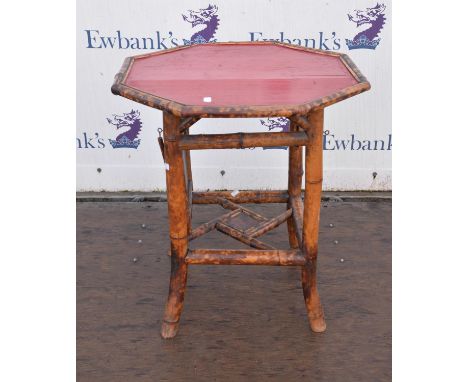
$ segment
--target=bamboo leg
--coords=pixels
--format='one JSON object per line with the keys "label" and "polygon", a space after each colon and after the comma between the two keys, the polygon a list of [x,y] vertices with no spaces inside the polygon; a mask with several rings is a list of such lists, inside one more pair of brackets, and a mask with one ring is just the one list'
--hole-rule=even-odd
{"label": "bamboo leg", "polygon": [[302,243],[303,221],[303,203],[302,199],[299,195],[298,197],[294,197],[290,202],[292,209],[293,225],[298,243],[301,243],[300,247],[302,248]]}
{"label": "bamboo leg", "polygon": [[[192,172],[191,159],[190,150],[186,150],[184,151],[185,165],[185,172],[187,183],[187,190],[189,198],[188,211],[189,216],[188,219],[188,223],[189,235],[191,230],[192,212],[192,208],[193,200],[192,202],[193,188],[193,181]],[[189,135],[189,128],[186,128],[185,132],[184,130],[184,135]]]}
{"label": "bamboo leg", "polygon": [[187,277],[187,266],[185,259],[188,249],[188,241],[189,221],[187,212],[188,208],[188,202],[187,191],[184,173],[184,162],[182,152],[178,146],[178,141],[180,137],[179,129],[180,119],[164,111],[163,119],[164,123],[165,157],[166,163],[166,176],[168,207],[170,240],[171,242],[171,271],[169,292],[162,324],[161,335],[164,338],[172,338],[177,334],[180,318],[183,307],[184,296]]}
{"label": "bamboo leg", "polygon": [[[289,196],[287,208],[291,209],[291,202],[294,197],[301,197],[301,192],[303,168],[302,164],[303,152],[302,146],[289,146],[289,159],[288,182],[288,190]],[[299,248],[300,244],[297,239],[294,224],[294,217],[292,216],[288,218],[287,223],[290,247],[294,249]],[[290,131],[293,132],[299,131],[297,125],[291,121],[290,124]]]}
{"label": "bamboo leg", "polygon": [[322,332],[326,330],[326,325],[317,287],[316,272],[318,248],[319,219],[322,182],[322,161],[323,153],[322,149],[323,123],[323,108],[312,113],[307,117],[313,128],[311,138],[309,143],[306,147],[305,166],[305,186],[304,205],[303,228],[303,250],[306,257],[306,263],[302,268],[302,284],[304,297],[310,326],[313,332]]}

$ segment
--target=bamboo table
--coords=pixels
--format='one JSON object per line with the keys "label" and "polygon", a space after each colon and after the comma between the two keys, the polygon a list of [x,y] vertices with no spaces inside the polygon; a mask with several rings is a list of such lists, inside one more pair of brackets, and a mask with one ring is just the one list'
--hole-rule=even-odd
{"label": "bamboo table", "polygon": [[[316,283],[316,269],[322,177],[322,143],[324,108],[335,103],[368,90],[370,85],[351,60],[344,54],[305,48],[274,42],[237,42],[233,43],[212,43],[180,47],[150,54],[128,57],[117,74],[112,89],[113,93],[163,111],[163,138],[160,142],[165,163],[171,250],[171,271],[169,291],[161,332],[162,338],[173,338],[177,333],[183,304],[188,264],[207,264],[284,265],[301,267],[303,292],[311,330],[322,333],[326,327]],[[288,191],[241,191],[237,193],[223,192],[193,192],[190,150],[215,149],[289,146]],[[278,132],[190,135],[189,130],[200,118],[234,118],[285,117],[290,120],[290,132]],[[215,229],[244,243],[253,249],[193,249],[188,245],[192,240]],[[191,204],[215,204],[216,202],[230,212],[192,229],[191,224]],[[259,236],[287,221],[290,250],[279,250],[259,240]],[[275,218],[269,219],[241,205],[245,203],[287,203],[286,211]],[[301,196],[302,175],[305,179],[304,202]],[[303,171],[303,146],[305,146],[305,171]]]}

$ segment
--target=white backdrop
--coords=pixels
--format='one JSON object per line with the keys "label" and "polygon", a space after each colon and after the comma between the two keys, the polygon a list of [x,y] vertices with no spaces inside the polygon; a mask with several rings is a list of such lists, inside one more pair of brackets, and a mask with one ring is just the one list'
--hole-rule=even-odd
{"label": "white backdrop", "polygon": [[[203,38],[220,41],[244,41],[274,39],[295,44],[347,53],[371,83],[372,90],[327,108],[325,114],[324,159],[324,190],[391,190],[391,3],[366,0],[329,1],[321,0],[226,0],[198,1],[188,0],[170,1],[148,0],[77,0],[77,128],[76,137],[77,159],[77,191],[148,191],[165,189],[165,171],[157,142],[158,128],[162,127],[162,112],[111,94],[110,89],[115,74],[119,69],[125,57],[172,47]],[[285,189],[287,185],[287,151],[283,149],[255,149],[241,150],[216,150],[191,152],[195,189],[247,189],[252,188]],[[228,132],[269,130],[259,119],[206,119],[198,122],[192,131],[198,133]],[[118,131],[112,123],[115,115],[121,116],[138,110],[132,116],[141,123],[141,130],[132,147],[113,147],[111,143],[125,127]],[[360,32],[369,38],[360,45],[351,43]],[[203,18],[204,23],[193,26],[190,21]]]}

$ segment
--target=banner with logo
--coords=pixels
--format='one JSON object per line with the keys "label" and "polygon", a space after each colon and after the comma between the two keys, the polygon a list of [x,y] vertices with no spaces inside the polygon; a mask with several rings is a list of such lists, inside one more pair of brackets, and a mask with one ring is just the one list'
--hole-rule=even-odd
{"label": "banner with logo", "polygon": [[[159,51],[182,45],[221,41],[264,41],[273,40],[348,54],[371,83],[372,90],[327,108],[325,112],[324,153],[324,190],[390,190],[392,138],[391,125],[391,3],[366,0],[327,1],[323,0],[190,1],[130,0],[78,0],[77,5],[77,121],[76,143],[77,155],[77,191],[152,191],[165,189],[165,170],[157,140],[162,124],[162,112],[111,94],[112,81],[126,56]],[[283,147],[263,149],[193,151],[192,157],[195,190],[220,189],[285,189],[287,185],[287,149]],[[265,118],[261,119],[202,119],[191,129],[192,133],[288,131],[289,123],[286,118]]]}

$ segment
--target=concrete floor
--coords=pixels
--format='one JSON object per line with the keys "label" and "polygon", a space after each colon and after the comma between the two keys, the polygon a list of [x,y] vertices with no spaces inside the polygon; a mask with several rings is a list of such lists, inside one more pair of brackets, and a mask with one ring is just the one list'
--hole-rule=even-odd
{"label": "concrete floor", "polygon": [[[272,381],[391,381],[391,200],[377,202],[322,202],[319,253],[319,287],[327,321],[327,332],[320,334],[312,333],[308,326],[300,282],[300,269],[293,267],[230,266],[192,266],[189,270],[188,288],[178,336],[173,340],[165,341],[160,338],[159,332],[169,279],[167,208],[165,202],[77,202],[77,371],[78,381]],[[198,247],[239,247],[238,242],[214,231],[193,242]],[[219,206],[194,206],[194,227],[224,212]],[[279,248],[287,248],[286,225],[282,225],[260,238]],[[284,205],[258,205],[251,207],[267,216],[274,216],[284,211]]]}

